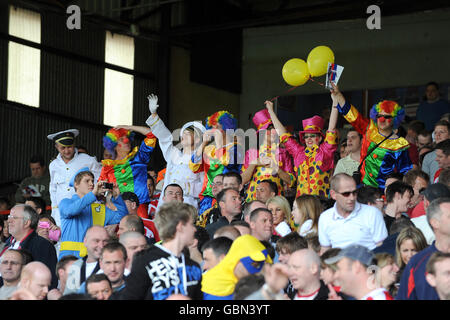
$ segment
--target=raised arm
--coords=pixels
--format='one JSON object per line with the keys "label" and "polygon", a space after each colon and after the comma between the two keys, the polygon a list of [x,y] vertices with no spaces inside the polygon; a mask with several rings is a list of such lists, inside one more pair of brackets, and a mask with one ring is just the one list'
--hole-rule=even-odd
{"label": "raised arm", "polygon": [[[333,83],[331,83],[332,87],[331,91],[331,97],[333,101],[333,107],[337,102],[337,109],[344,117],[360,134],[364,135],[368,129],[370,123],[370,119],[364,117],[356,108],[346,101],[344,97],[337,86]],[[332,120],[330,115],[330,122]]]}
{"label": "raised arm", "polygon": [[137,132],[143,134],[141,135],[146,135],[151,132],[150,128],[143,126],[134,126],[122,125],[118,125],[120,126],[116,126],[115,129],[124,129]]}
{"label": "raised arm", "polygon": [[[330,116],[329,123],[328,131],[330,131],[335,132],[339,113],[339,112],[337,108],[339,101],[343,102],[345,105],[345,99],[341,93],[339,91],[335,92],[333,89],[337,87],[332,87],[334,88],[330,90],[331,94],[332,102],[332,108]],[[334,85],[334,83],[331,84]]]}
{"label": "raised arm", "polygon": [[276,130],[278,135],[281,136],[281,135],[286,133],[287,132],[285,128],[279,120],[277,116],[274,111],[273,107],[273,103],[270,101],[266,101],[264,102],[269,113],[273,124]]}

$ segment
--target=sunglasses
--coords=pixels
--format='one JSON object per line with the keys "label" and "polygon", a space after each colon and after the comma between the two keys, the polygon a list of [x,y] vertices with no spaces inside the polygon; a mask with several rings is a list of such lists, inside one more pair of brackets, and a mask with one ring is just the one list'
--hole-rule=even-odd
{"label": "sunglasses", "polygon": [[383,115],[377,114],[376,117],[378,119],[382,118],[387,119],[393,119],[393,116],[391,115]]}
{"label": "sunglasses", "polygon": [[315,138],[319,135],[315,134],[305,134],[304,137],[304,139],[313,138]]}
{"label": "sunglasses", "polygon": [[352,195],[356,195],[357,194],[357,190],[355,189],[356,190],[345,192],[338,192],[336,193],[340,194],[345,197],[349,197],[352,193]]}

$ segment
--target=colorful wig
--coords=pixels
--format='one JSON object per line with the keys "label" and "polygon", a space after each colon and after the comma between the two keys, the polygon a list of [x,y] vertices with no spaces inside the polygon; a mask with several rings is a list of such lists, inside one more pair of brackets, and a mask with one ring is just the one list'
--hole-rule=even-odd
{"label": "colorful wig", "polygon": [[119,139],[123,136],[124,136],[128,137],[130,141],[133,141],[134,136],[134,132],[124,129],[119,129],[111,128],[106,134],[103,138],[103,145],[105,149],[113,155],[113,159],[117,158],[116,157],[115,147],[117,146],[118,142]]}
{"label": "colorful wig", "polygon": [[226,131],[228,129],[236,129],[237,127],[237,121],[232,114],[226,111],[219,111],[206,118],[206,124],[205,126],[207,130],[212,129],[212,126],[217,124],[218,122],[222,127],[222,129]]}
{"label": "colorful wig", "polygon": [[375,123],[376,125],[377,121],[376,116],[381,112],[379,111],[383,111],[393,116],[394,122],[393,120],[394,129],[398,128],[403,121],[405,117],[405,110],[399,104],[394,101],[386,100],[382,100],[384,101],[379,102],[372,107],[370,113],[370,117]]}

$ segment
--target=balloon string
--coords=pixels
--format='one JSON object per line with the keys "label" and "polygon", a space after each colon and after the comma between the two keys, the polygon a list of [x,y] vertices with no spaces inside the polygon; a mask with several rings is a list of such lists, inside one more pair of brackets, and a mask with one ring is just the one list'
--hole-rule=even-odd
{"label": "balloon string", "polygon": [[[313,79],[311,76],[308,80],[310,80],[324,87],[326,86],[323,83]],[[294,90],[295,89],[299,87],[300,86],[294,86],[292,87],[285,92],[286,93],[287,93]],[[271,102],[278,99],[280,96],[280,95],[275,97],[269,100],[271,101]]]}
{"label": "balloon string", "polygon": [[[285,92],[286,93],[287,93],[299,87],[300,86],[295,86],[293,87],[292,87]],[[281,95],[275,97],[270,100],[271,101],[277,100],[280,96]]]}
{"label": "balloon string", "polygon": [[311,76],[309,79],[310,80],[324,87],[325,85],[323,83],[313,79]]}

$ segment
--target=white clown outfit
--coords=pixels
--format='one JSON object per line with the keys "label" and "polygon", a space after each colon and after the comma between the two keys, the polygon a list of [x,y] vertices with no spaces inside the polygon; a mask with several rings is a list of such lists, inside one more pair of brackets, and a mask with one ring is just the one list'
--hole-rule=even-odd
{"label": "white clown outfit", "polygon": [[[167,164],[166,173],[164,177],[164,183],[158,205],[157,209],[164,203],[163,198],[164,191],[167,185],[174,183],[180,185],[183,191],[184,202],[193,205],[197,210],[198,208],[199,193],[201,192],[204,180],[204,173],[193,173],[189,167],[189,162],[192,154],[184,154],[181,148],[173,145],[173,137],[171,133],[157,114],[155,117],[150,116],[146,121],[146,124],[150,127],[153,134],[157,137],[162,153]],[[198,128],[203,134],[207,129],[199,122],[192,121],[185,124],[180,131],[180,137],[185,129],[191,126]]]}

